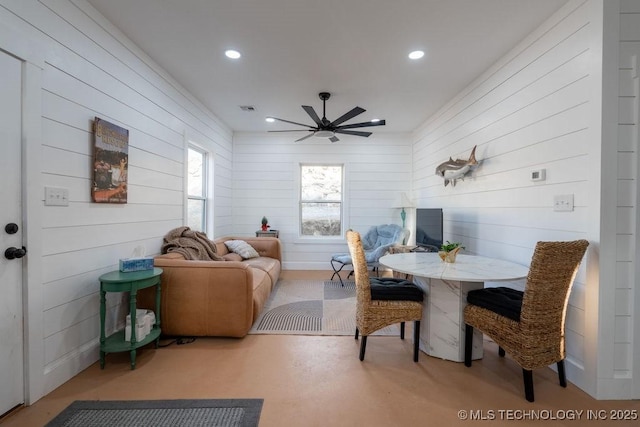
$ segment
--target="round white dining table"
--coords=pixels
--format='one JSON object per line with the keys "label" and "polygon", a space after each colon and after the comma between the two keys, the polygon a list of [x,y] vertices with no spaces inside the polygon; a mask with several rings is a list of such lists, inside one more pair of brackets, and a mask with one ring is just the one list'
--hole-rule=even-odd
{"label": "round white dining table", "polygon": [[[385,255],[379,259],[380,265],[401,273],[413,275],[414,281],[425,293],[423,315],[420,334],[420,349],[429,355],[443,359],[459,362],[464,362],[464,326],[463,311],[466,304],[467,293],[472,290],[483,288],[485,282],[493,282],[514,281],[526,278],[529,267],[508,261],[481,256],[458,254],[455,263],[447,263],[442,261],[436,252],[409,252]],[[478,331],[474,331],[472,358],[478,359],[483,357],[482,334]]]}

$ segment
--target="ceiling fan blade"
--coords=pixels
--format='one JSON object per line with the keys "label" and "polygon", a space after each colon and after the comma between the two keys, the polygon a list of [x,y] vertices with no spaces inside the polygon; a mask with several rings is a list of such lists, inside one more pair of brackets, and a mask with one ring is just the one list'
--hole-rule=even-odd
{"label": "ceiling fan blade", "polygon": [[317,114],[313,108],[314,107],[303,105],[302,107],[312,119],[318,126],[322,126],[322,122]]}
{"label": "ceiling fan blade", "polygon": [[315,132],[315,129],[297,129],[293,130],[269,130],[268,133],[287,132],[306,132],[310,131],[311,132]]}
{"label": "ceiling fan blade", "polygon": [[356,106],[351,110],[338,118],[331,123],[331,126],[336,126],[366,111],[366,110],[360,107]]}
{"label": "ceiling fan blade", "polygon": [[335,137],[337,136],[333,136],[328,139],[332,142],[336,142],[339,141],[339,138]]}
{"label": "ceiling fan blade", "polygon": [[352,131],[348,130],[336,129],[335,132],[336,133],[352,135],[359,136],[367,137],[371,135],[373,133],[372,132]]}
{"label": "ceiling fan blade", "polygon": [[314,134],[315,133],[310,133],[310,134],[296,140],[293,142],[297,142],[302,141],[313,136]]}
{"label": "ceiling fan blade", "polygon": [[364,127],[377,126],[381,126],[385,125],[385,120],[380,120],[376,122],[370,122],[372,121],[345,125],[339,126],[335,129],[350,129]]}
{"label": "ceiling fan blade", "polygon": [[316,129],[314,127],[309,125],[295,122],[287,120],[274,117],[270,117],[272,118],[275,120],[276,120],[292,124],[297,125],[304,126],[312,129]]}

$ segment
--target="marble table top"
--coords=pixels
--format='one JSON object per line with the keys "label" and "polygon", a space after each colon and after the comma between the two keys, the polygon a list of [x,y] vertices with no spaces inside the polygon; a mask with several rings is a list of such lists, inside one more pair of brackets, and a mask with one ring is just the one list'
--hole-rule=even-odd
{"label": "marble table top", "polygon": [[417,253],[403,253],[386,255],[380,258],[379,263],[395,271],[416,276],[446,280],[473,282],[492,282],[514,280],[524,278],[528,275],[528,267],[508,261],[480,256],[458,254],[455,263],[447,263],[442,261],[437,253],[415,252]]}

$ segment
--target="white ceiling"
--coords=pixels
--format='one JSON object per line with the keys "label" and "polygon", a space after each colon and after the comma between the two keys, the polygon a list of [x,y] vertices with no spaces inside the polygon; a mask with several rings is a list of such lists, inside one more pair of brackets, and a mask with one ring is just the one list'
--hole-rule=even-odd
{"label": "white ceiling", "polygon": [[[263,120],[269,115],[297,122],[314,124],[300,105],[312,105],[322,118],[322,103],[318,97],[318,92],[327,91],[333,95],[327,103],[327,119],[333,120],[357,105],[368,110],[347,124],[383,117],[388,123],[384,127],[362,129],[377,132],[411,132],[567,2],[567,0],[87,0],[98,10],[223,121],[235,131],[258,131],[299,128],[285,123],[268,124]],[[243,53],[242,59],[231,61],[223,55],[230,47]],[[425,50],[425,57],[416,61],[409,60],[406,54],[415,49]],[[253,105],[256,112],[243,112],[240,105]]]}

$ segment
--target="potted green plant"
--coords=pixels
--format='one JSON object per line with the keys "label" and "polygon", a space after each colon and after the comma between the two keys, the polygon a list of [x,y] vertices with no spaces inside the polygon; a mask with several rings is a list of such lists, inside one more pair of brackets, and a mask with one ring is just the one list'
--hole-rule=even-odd
{"label": "potted green plant", "polygon": [[262,227],[261,226],[262,231],[268,231],[269,226],[268,224],[268,220],[265,215],[262,219],[261,221]]}
{"label": "potted green plant", "polygon": [[454,263],[457,255],[459,251],[466,248],[462,244],[458,242],[453,242],[448,241],[442,244],[439,252],[438,253],[443,262]]}

